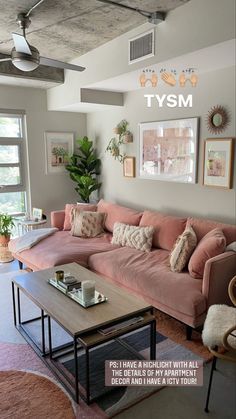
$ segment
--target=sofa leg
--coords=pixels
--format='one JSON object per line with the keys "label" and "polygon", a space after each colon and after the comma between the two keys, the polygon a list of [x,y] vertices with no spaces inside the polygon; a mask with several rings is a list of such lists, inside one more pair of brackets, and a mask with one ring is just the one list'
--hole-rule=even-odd
{"label": "sofa leg", "polygon": [[19,268],[21,271],[23,268],[23,263],[22,262],[18,260]]}
{"label": "sofa leg", "polygon": [[191,326],[187,325],[186,326],[186,338],[187,340],[191,340],[192,334],[192,330],[193,330]]}

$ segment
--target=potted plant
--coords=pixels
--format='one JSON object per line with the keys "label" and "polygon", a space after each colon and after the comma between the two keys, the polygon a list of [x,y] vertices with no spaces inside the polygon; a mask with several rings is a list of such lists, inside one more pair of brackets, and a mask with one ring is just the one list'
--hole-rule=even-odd
{"label": "potted plant", "polygon": [[132,143],[133,141],[133,135],[128,129],[124,134],[124,143]]}
{"label": "potted plant", "polygon": [[0,213],[0,245],[5,246],[7,246],[10,240],[11,232],[12,227],[14,226],[13,217],[10,215],[2,213]]}
{"label": "potted plant", "polygon": [[122,163],[125,156],[120,152],[120,145],[122,144],[120,141],[113,137],[108,144],[108,145],[105,151],[108,152],[110,152],[111,156],[115,158],[115,160],[118,159],[118,161]]}
{"label": "potted plant", "polygon": [[69,159],[69,163],[66,167],[66,169],[69,173],[72,180],[78,184],[75,188],[83,202],[88,203],[90,202],[90,197],[93,192],[100,189],[101,183],[98,182],[97,177],[100,173],[101,160],[97,157],[96,152],[93,146],[93,142],[91,141],[86,136],[77,140],[78,145],[77,152],[72,155]]}
{"label": "potted plant", "polygon": [[118,134],[118,138],[113,137],[109,142],[107,147],[105,151],[110,152],[111,156],[118,160],[121,164],[123,161],[125,156],[124,152],[123,155],[120,150],[121,145],[133,142],[133,136],[131,132],[127,129],[129,124],[126,119],[122,119],[118,124],[113,130],[113,131],[117,136]]}

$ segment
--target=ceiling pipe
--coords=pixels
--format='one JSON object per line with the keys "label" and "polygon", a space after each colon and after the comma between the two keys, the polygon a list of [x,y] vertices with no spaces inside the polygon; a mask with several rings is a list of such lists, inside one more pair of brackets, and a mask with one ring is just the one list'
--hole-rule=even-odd
{"label": "ceiling pipe", "polygon": [[103,3],[126,9],[130,10],[148,18],[149,23],[156,24],[156,25],[160,23],[165,20],[166,14],[165,12],[161,12],[157,11],[155,12],[151,12],[137,8],[132,7],[127,5],[110,0],[97,0]]}

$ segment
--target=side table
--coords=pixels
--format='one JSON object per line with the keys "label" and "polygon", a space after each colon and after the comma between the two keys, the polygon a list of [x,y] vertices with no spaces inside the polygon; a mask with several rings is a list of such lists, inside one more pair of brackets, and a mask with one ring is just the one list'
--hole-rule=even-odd
{"label": "side table", "polygon": [[19,237],[20,236],[34,229],[36,229],[43,225],[47,223],[47,220],[45,219],[37,221],[29,220],[18,220],[16,221],[18,233]]}

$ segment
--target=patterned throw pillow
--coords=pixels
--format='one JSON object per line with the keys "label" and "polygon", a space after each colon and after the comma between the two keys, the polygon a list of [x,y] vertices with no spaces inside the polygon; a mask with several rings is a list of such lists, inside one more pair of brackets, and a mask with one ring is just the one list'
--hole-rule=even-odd
{"label": "patterned throw pillow", "polygon": [[63,230],[71,230],[71,213],[72,209],[76,208],[80,210],[81,211],[90,211],[94,212],[97,211],[97,205],[90,204],[84,203],[79,203],[77,204],[66,204],[65,209],[65,216]]}
{"label": "patterned throw pillow", "polygon": [[178,238],[171,252],[170,257],[170,265],[171,271],[176,272],[181,272],[187,264],[189,260],[191,255],[195,248],[197,244],[197,238],[195,233],[192,227],[190,225]]}
{"label": "patterned throw pillow", "polygon": [[78,208],[73,208],[71,214],[71,222],[72,224],[71,233],[73,236],[84,237],[88,238],[95,237],[105,232],[103,228],[104,224],[104,220],[105,214],[96,212],[86,211],[81,212]]}
{"label": "patterned throw pillow", "polygon": [[113,244],[117,244],[121,246],[126,246],[134,248],[141,251],[150,252],[152,245],[152,240],[154,231],[154,227],[139,227],[125,224],[116,222],[114,225],[113,233],[113,237],[111,243]]}

